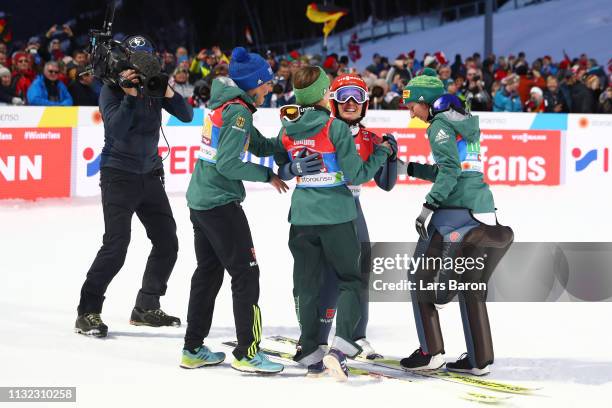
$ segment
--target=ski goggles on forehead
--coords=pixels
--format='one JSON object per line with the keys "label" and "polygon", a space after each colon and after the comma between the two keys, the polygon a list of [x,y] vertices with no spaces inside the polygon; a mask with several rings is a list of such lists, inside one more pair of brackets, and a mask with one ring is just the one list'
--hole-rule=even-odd
{"label": "ski goggles on forehead", "polygon": [[280,108],[281,119],[292,122],[298,119],[306,112],[310,110],[315,110],[315,107],[310,106],[308,107],[304,107],[297,105],[285,105]]}
{"label": "ski goggles on forehead", "polygon": [[356,86],[350,85],[352,86],[347,86],[341,87],[334,91],[330,93],[330,99],[334,100],[340,103],[345,103],[352,98],[356,103],[361,104],[365,103],[369,98],[368,94],[363,88]]}

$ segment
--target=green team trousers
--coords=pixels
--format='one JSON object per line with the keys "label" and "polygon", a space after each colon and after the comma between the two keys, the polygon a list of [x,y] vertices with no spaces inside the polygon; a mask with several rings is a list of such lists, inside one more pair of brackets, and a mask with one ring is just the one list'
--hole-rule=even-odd
{"label": "green team trousers", "polygon": [[293,295],[294,295],[296,311],[301,331],[300,341],[301,349],[296,355],[295,360],[305,365],[317,363],[323,356],[323,351],[318,345],[320,324],[319,309],[319,295],[321,291],[322,273],[325,260],[336,272],[339,284],[339,295],[337,303],[336,335],[331,346],[338,349],[349,356],[355,356],[362,350],[353,340],[353,333],[361,317],[360,292],[361,279],[360,272],[360,246],[353,221],[332,225],[302,226],[292,225],[290,229],[289,246],[294,259],[293,279],[294,283]]}

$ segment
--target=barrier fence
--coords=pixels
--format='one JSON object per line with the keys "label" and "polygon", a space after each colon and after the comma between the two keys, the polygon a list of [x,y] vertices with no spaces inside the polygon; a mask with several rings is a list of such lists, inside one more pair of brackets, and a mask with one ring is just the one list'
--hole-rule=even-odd
{"label": "barrier fence", "polygon": [[[481,152],[486,180],[491,184],[513,185],[519,188],[526,185],[555,186],[566,184],[598,187],[612,180],[610,169],[610,149],[612,145],[612,115],[505,113],[479,112],[481,131]],[[0,107],[0,199],[33,199],[59,197],[83,197],[99,195],[100,154],[104,143],[104,128],[97,107]],[[162,157],[168,156],[164,163],[166,178],[166,189],[170,192],[185,192],[196,161],[205,110],[195,108],[193,122],[184,124],[164,111],[162,121],[170,147],[160,137],[159,152]],[[411,119],[407,111],[369,111],[365,124],[376,133],[393,133],[398,140],[400,158],[406,161],[433,162],[425,132],[427,125],[417,119]],[[280,129],[278,111],[274,109],[259,109],[255,115],[254,124],[266,137],[275,137]],[[248,156],[244,159],[273,167],[273,159]],[[397,184],[418,184],[424,182],[401,174]]]}

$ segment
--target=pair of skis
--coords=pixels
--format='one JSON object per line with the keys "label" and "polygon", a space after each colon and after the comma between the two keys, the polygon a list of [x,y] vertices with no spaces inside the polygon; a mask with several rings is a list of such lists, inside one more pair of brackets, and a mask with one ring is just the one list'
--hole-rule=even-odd
{"label": "pair of skis", "polygon": [[[490,391],[524,395],[528,395],[537,390],[537,389],[477,378],[470,376],[442,371],[426,372],[416,372],[404,370],[400,365],[398,360],[390,359],[384,359],[370,360],[363,358],[357,358],[354,360],[360,362],[393,370],[402,372],[402,374],[395,375],[368,368],[357,367],[353,365],[348,365],[349,373],[353,375],[366,376],[390,379],[409,382],[414,382],[416,377],[424,377],[443,380],[457,384],[471,386]],[[498,395],[479,392],[467,392],[459,395],[459,397],[468,400],[482,403],[495,404],[507,401],[511,397],[507,395]],[[272,357],[279,359],[286,363],[295,364],[293,360],[294,353],[261,347],[260,351]],[[297,345],[297,340],[283,336],[270,336],[269,340],[294,347]],[[227,346],[235,347],[237,343],[235,341],[222,343]],[[407,377],[412,374],[413,378]]]}
{"label": "pair of skis", "polygon": [[[439,379],[465,385],[469,385],[488,390],[506,393],[526,395],[530,394],[538,390],[538,388],[532,388],[490,380],[479,377],[446,371],[434,370],[436,371],[415,371],[404,369],[400,364],[399,360],[395,359],[375,359],[371,360],[362,357],[358,357],[354,359],[361,362],[418,376]],[[297,340],[286,336],[271,336],[267,339],[274,341],[290,345],[294,347],[298,344]]]}

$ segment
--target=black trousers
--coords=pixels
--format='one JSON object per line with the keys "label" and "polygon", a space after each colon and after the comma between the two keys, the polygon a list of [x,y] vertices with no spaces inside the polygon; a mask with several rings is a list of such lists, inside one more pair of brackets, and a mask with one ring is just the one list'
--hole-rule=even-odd
{"label": "black trousers", "polygon": [[102,168],[101,179],[102,202],[105,226],[102,246],[89,270],[85,281],[82,287],[78,313],[101,313],[106,290],[113,278],[123,266],[130,240],[132,215],[136,214],[144,226],[153,246],[147,261],[141,287],[136,299],[136,307],[144,309],[155,309],[160,307],[159,297],[165,294],[168,280],[177,258],[178,244],[176,225],[162,181],[163,169],[147,174],[134,174],[111,168]]}
{"label": "black trousers", "polygon": [[188,324],[185,337],[185,349],[193,349],[199,347],[210,330],[216,297],[222,284],[225,270],[230,274],[235,324],[238,345],[232,353],[238,359],[245,357],[252,358],[259,349],[262,329],[260,308],[257,304],[259,296],[259,269],[256,259],[250,230],[246,216],[238,201],[208,210],[190,210],[190,217],[193,225],[197,266],[192,278],[187,320]]}

